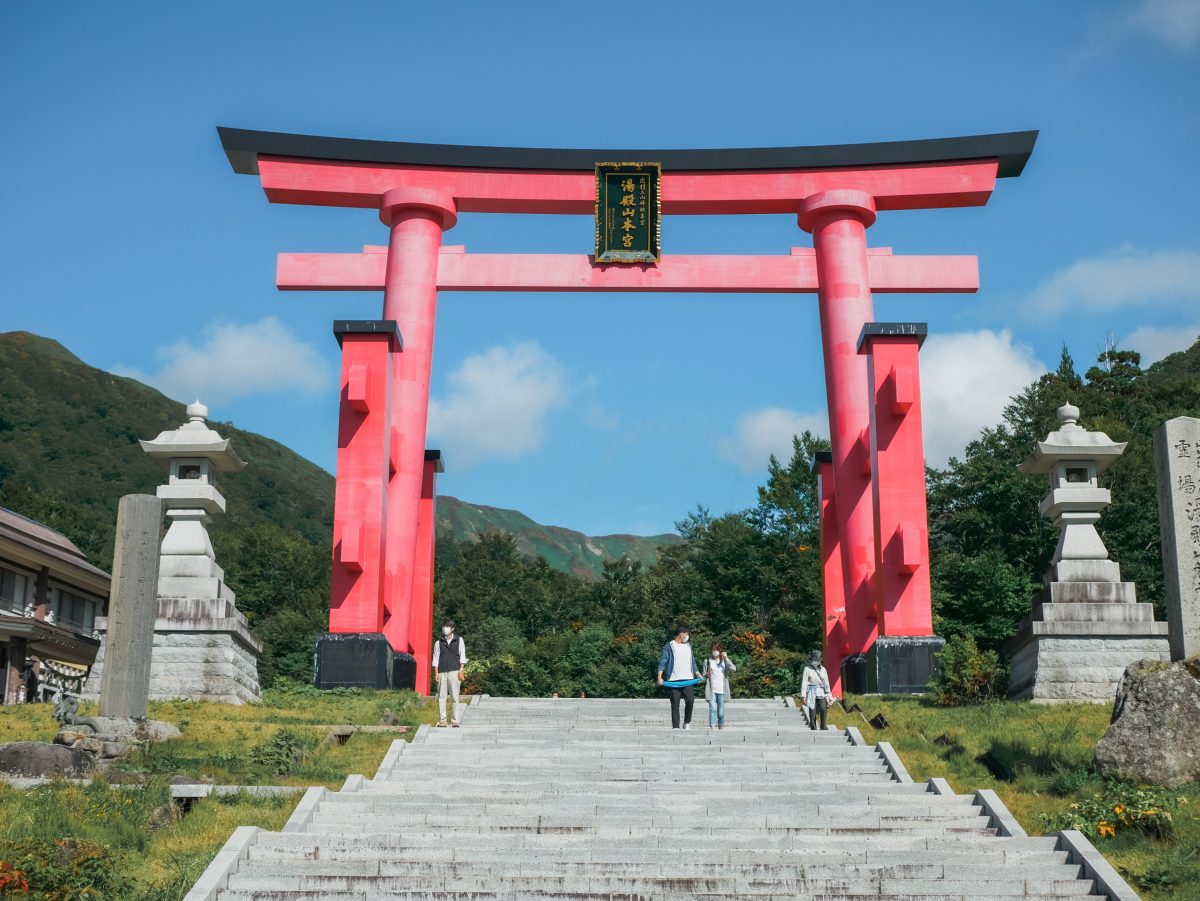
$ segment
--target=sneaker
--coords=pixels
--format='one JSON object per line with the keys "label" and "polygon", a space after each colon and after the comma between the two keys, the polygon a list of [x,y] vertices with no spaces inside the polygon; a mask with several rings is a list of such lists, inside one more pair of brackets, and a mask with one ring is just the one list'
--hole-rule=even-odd
{"label": "sneaker", "polygon": [[441,720],[436,723],[436,728],[444,728],[448,725],[445,720]]}
{"label": "sneaker", "polygon": [[716,728],[713,724],[709,724],[708,728],[711,730],[715,729]]}
{"label": "sneaker", "polygon": [[723,730],[725,727],[724,725],[720,725],[717,727],[719,730]]}
{"label": "sneaker", "polygon": [[690,724],[685,723],[682,727],[683,730],[687,730],[690,729]]}
{"label": "sneaker", "polygon": [[460,728],[461,724],[458,722],[454,722],[451,724],[453,728]]}

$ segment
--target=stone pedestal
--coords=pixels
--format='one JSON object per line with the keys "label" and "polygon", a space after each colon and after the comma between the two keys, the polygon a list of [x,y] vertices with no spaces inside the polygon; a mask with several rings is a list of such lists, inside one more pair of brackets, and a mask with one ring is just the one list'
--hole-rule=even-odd
{"label": "stone pedestal", "polygon": [[323,690],[341,687],[384,689],[392,687],[394,656],[389,640],[381,633],[328,633],[318,638],[315,655],[315,686]]}
{"label": "stone pedestal", "polygon": [[1120,565],[1109,560],[1095,561],[1062,561],[1051,566],[1030,617],[1023,621],[1017,635],[1005,646],[1011,663],[1008,697],[1049,703],[1080,702],[1112,703],[1116,687],[1128,665],[1140,659],[1168,660],[1167,624],[1155,621],[1152,604],[1137,602],[1135,583],[1120,581]]}
{"label": "stone pedestal", "polygon": [[[151,700],[185,699],[237,703],[259,701],[262,695],[258,680],[257,661],[262,649],[261,642],[250,632],[244,615],[227,598],[159,598],[154,630],[149,695]],[[107,644],[103,641],[84,693],[87,698],[103,674]],[[97,622],[97,628],[103,635],[108,623],[101,617]]]}
{"label": "stone pedestal", "polygon": [[937,655],[945,644],[945,639],[935,636],[891,636],[878,638],[867,656],[867,693],[892,694],[921,694],[929,691],[929,683],[938,672]]}

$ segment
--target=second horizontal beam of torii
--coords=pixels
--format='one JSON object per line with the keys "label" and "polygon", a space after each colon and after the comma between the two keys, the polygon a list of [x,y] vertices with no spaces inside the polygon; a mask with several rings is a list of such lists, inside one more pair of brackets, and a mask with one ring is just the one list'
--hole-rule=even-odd
{"label": "second horizontal beam of torii", "polygon": [[[444,246],[439,256],[437,286],[440,291],[497,291],[564,292],[589,291],[731,293],[815,293],[819,287],[816,260],[811,248],[794,248],[790,255],[664,255],[657,264],[595,264],[587,254],[467,254],[462,246]],[[890,248],[872,248],[867,252],[871,290],[877,293],[975,293],[979,288],[978,262],[975,256],[892,256]],[[367,246],[362,253],[283,253],[277,259],[277,288],[291,291],[380,290],[384,288],[387,247]]]}

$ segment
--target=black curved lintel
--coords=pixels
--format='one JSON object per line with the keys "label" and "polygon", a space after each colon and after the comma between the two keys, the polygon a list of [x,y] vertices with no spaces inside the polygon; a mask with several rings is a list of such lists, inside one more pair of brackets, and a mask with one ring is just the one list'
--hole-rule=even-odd
{"label": "black curved lintel", "polygon": [[1016,177],[1022,172],[1038,136],[1037,130],[935,139],[800,147],[710,149],[606,150],[499,147],[430,144],[342,138],[217,127],[222,144],[236,174],[258,174],[258,159],[260,155],[353,162],[468,168],[591,171],[599,160],[659,161],[667,171],[731,171],[899,165],[998,158],[998,177]]}

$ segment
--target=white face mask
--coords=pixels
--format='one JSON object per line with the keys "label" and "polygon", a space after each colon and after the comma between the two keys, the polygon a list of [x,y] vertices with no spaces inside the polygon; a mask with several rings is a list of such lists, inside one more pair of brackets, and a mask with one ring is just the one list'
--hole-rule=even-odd
{"label": "white face mask", "polygon": [[711,653],[711,658],[715,660],[715,659],[719,659],[720,653],[715,651]]}
{"label": "white face mask", "polygon": [[443,627],[442,630],[443,635],[450,636],[453,632],[453,627]]}

